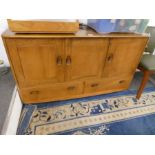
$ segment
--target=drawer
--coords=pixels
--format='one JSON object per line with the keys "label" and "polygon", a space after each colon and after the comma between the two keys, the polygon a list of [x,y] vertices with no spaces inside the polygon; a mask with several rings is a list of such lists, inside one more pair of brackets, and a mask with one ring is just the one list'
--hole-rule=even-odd
{"label": "drawer", "polygon": [[90,80],[85,82],[84,94],[85,93],[90,93],[101,92],[106,93],[115,91],[120,90],[127,89],[129,87],[132,77],[126,76],[128,77],[118,77],[108,78],[104,78],[96,80]]}
{"label": "drawer", "polygon": [[83,93],[83,82],[71,82],[73,83],[69,83],[57,84],[40,86],[28,88],[20,89],[21,90],[20,94],[22,99],[24,103],[32,103],[47,102],[56,100],[60,100],[70,98],[76,95],[79,95]]}

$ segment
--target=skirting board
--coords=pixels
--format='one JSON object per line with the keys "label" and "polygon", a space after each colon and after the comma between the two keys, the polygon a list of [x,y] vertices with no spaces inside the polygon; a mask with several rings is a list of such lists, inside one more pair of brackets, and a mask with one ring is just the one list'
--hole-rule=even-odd
{"label": "skirting board", "polygon": [[7,114],[2,130],[1,134],[4,135],[16,135],[16,133],[18,126],[19,121],[21,112],[22,110],[22,103],[19,96],[17,89],[17,87],[15,87],[12,97],[8,112],[7,113]]}

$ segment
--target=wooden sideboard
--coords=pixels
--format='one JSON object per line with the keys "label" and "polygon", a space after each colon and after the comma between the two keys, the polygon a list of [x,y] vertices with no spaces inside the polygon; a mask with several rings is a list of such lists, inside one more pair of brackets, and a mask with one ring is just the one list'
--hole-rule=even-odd
{"label": "wooden sideboard", "polygon": [[2,36],[14,76],[15,80],[16,80],[20,96],[23,102],[27,104],[46,102],[60,100],[76,98],[120,91],[128,89],[129,86],[148,40],[149,36],[146,34],[118,34],[116,33],[112,34],[100,35],[91,30],[84,29],[86,30],[81,30],[75,34],[16,34],[8,30],[4,32]]}

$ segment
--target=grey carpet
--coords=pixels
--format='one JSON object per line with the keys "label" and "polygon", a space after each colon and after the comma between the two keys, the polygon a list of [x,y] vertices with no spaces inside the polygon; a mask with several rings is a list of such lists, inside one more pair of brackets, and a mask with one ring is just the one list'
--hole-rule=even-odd
{"label": "grey carpet", "polygon": [[[132,81],[130,87],[131,90],[135,89],[136,91],[139,87],[143,76],[143,73],[141,72],[136,72]],[[149,81],[146,86],[145,88],[152,87],[155,85],[151,84],[153,83]],[[155,76],[154,75],[150,76],[155,80]]]}
{"label": "grey carpet", "polygon": [[5,120],[5,119],[10,103],[12,95],[15,85],[15,83],[12,76],[10,69],[8,67],[8,70],[4,69],[5,68],[0,68],[0,134]]}

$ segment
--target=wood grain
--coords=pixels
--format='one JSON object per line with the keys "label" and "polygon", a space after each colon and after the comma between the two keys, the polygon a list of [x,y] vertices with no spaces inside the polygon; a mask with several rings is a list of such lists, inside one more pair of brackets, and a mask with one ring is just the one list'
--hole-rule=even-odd
{"label": "wood grain", "polygon": [[139,63],[143,52],[145,47],[148,40],[147,38],[132,38],[128,37],[130,38],[113,38],[110,40],[109,49],[105,65],[105,68],[104,66],[102,77],[109,77],[123,75],[133,75]]}
{"label": "wood grain", "polygon": [[37,33],[35,34],[21,33],[21,34],[13,32],[8,29],[2,34],[3,38],[108,38],[106,37],[111,38],[129,38],[127,37],[136,38],[140,38],[144,37],[145,38],[150,36],[150,35],[146,33],[140,34],[124,33],[115,33],[103,34],[99,34],[94,31],[91,29],[85,29],[87,30],[80,29],[77,33],[73,34],[55,34],[53,33],[49,34],[45,33],[41,34]]}
{"label": "wood grain", "polygon": [[63,82],[64,80],[64,62],[62,59],[62,64],[58,65],[57,62],[58,57],[64,58],[63,40],[61,39],[32,39],[15,39],[13,40],[6,40],[6,44],[8,48],[8,52],[11,57],[12,63],[15,68],[16,75],[19,81],[19,86],[24,87],[42,84],[45,83],[52,83]]}
{"label": "wood grain", "polygon": [[71,63],[70,65],[66,65],[67,75],[65,76],[67,76],[66,80],[70,81],[71,80],[78,80],[87,78],[100,77],[102,72],[107,53],[109,41],[109,39],[105,39],[95,38],[87,39],[84,38],[80,39],[70,39],[68,48],[66,51],[66,59],[68,55],[71,57]]}
{"label": "wood grain", "polygon": [[142,56],[145,47],[149,38],[147,34],[137,35],[139,34],[118,34],[100,35],[90,30],[81,30],[76,34],[72,35],[62,34],[17,34],[7,31],[2,35],[5,45],[11,66],[18,88],[21,99],[26,104],[39,103],[60,100],[89,96],[114,92],[128,89],[137,66]]}
{"label": "wood grain", "polygon": [[41,20],[40,21],[38,20],[8,20],[8,24],[9,28],[12,32],[25,33],[74,33],[78,31],[79,29],[79,22],[61,22]]}

